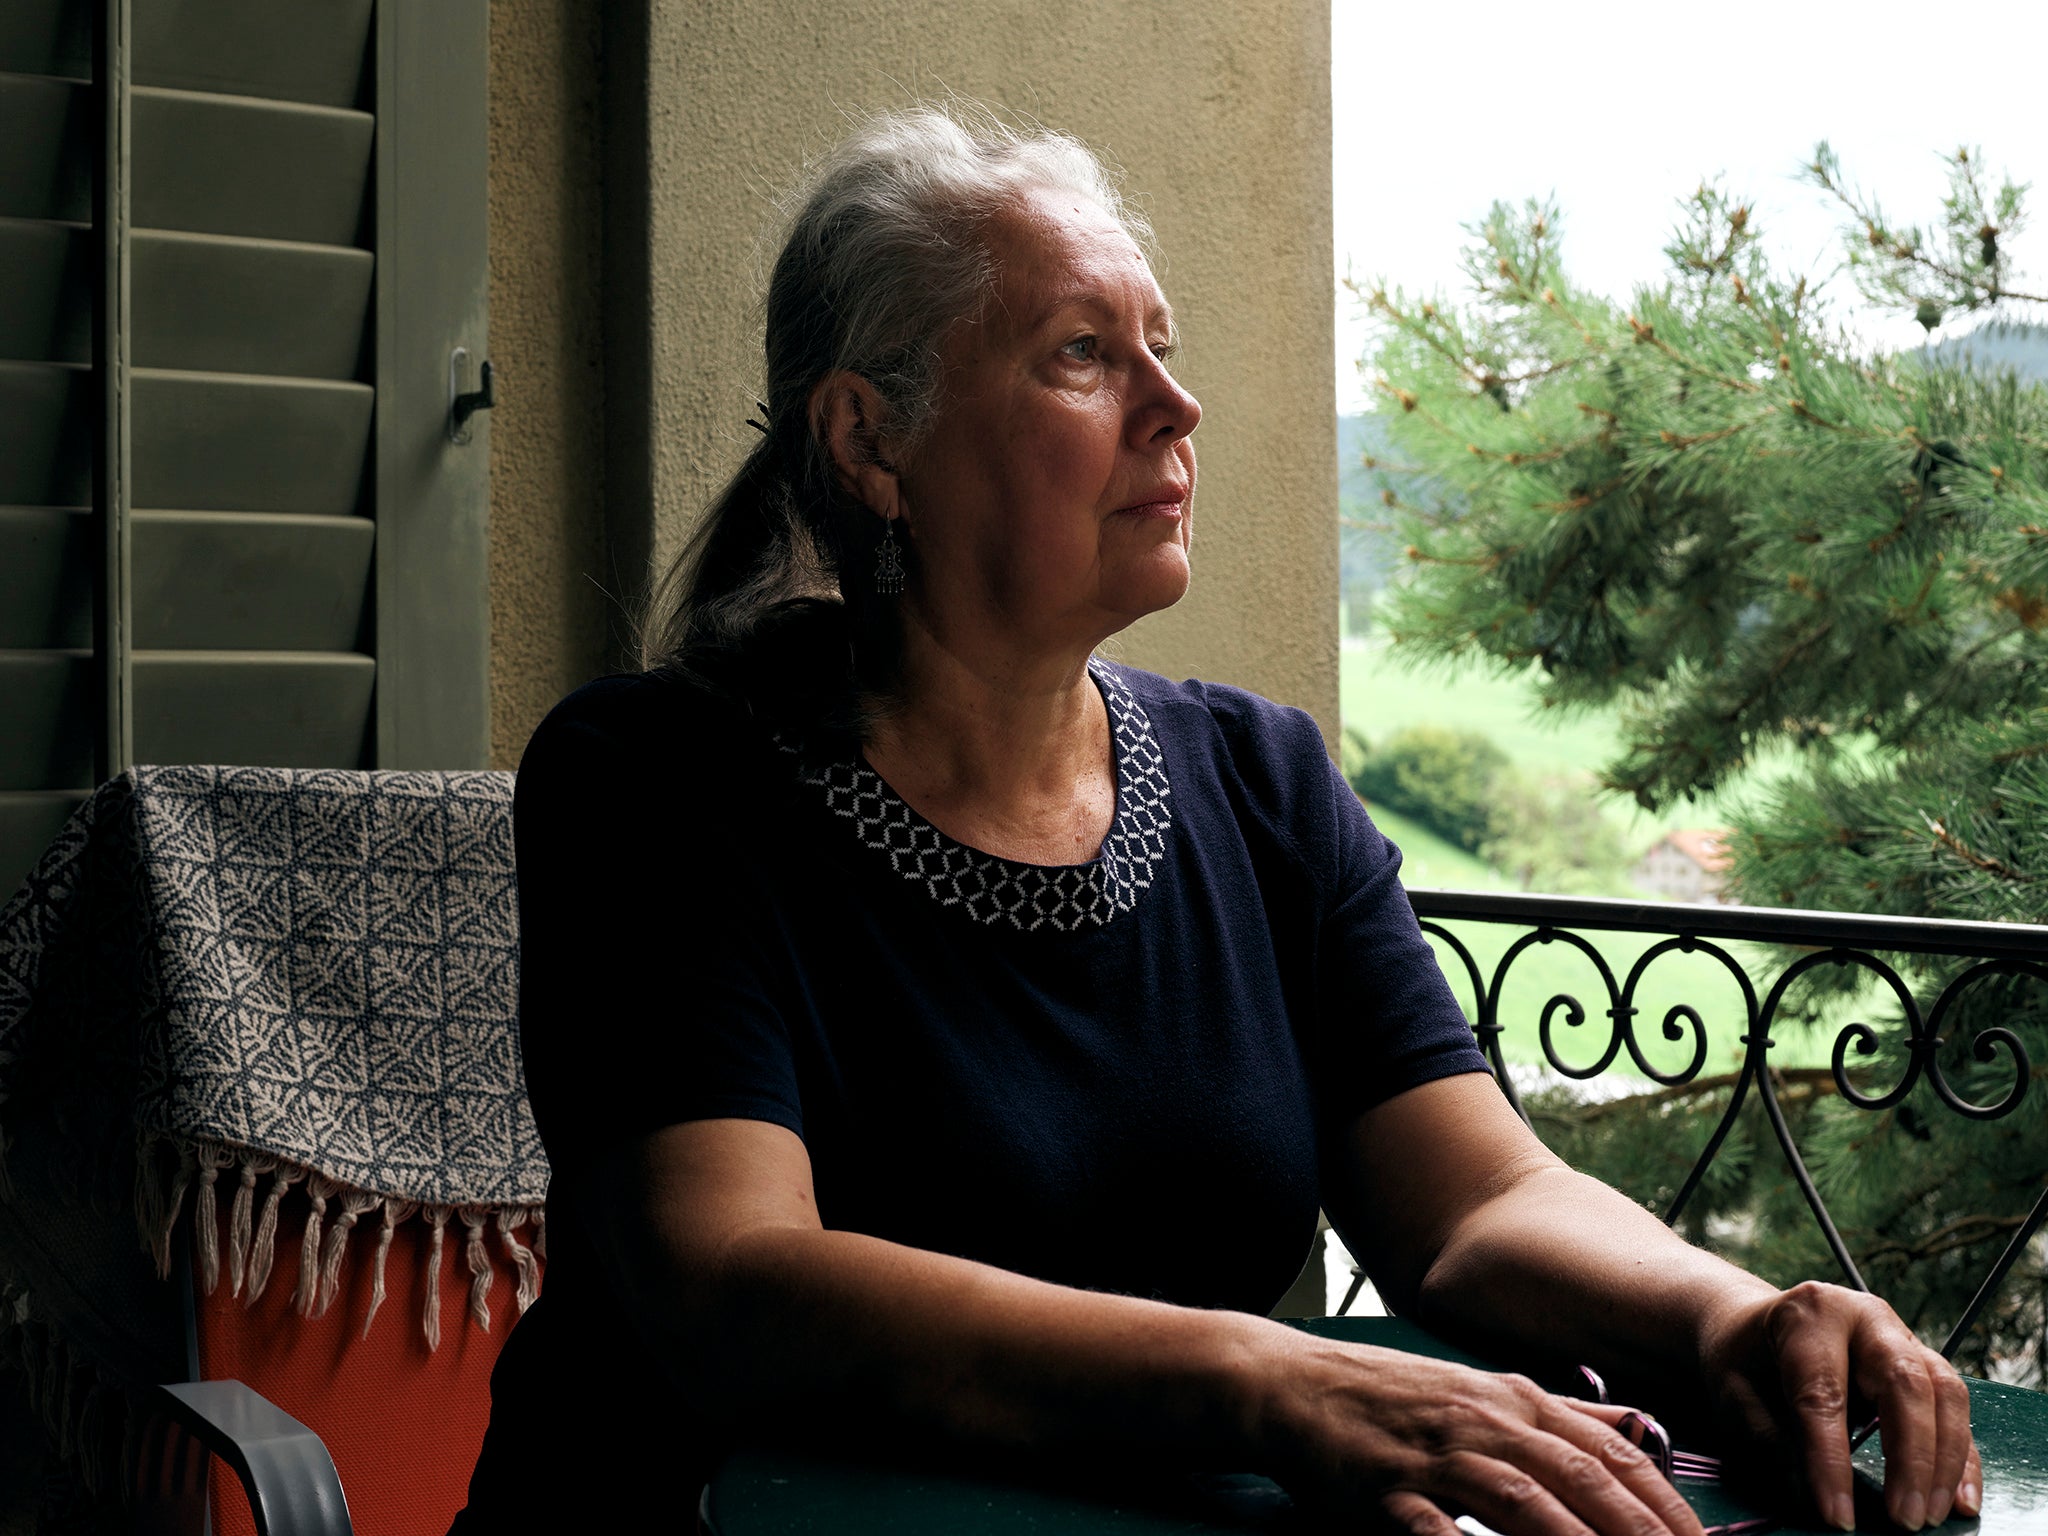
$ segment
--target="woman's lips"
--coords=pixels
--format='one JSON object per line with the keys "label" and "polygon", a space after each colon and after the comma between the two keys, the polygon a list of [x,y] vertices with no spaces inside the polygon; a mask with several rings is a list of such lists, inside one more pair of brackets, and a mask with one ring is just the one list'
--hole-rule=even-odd
{"label": "woman's lips", "polygon": [[1182,499],[1168,499],[1144,502],[1119,509],[1119,515],[1146,518],[1179,518],[1184,505]]}

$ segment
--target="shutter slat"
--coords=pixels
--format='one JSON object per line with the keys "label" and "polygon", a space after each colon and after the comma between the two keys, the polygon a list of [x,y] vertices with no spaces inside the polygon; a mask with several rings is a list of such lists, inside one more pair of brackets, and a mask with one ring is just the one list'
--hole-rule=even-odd
{"label": "shutter slat", "polygon": [[139,87],[134,91],[133,220],[136,227],[247,236],[333,245],[357,244],[375,124],[369,113],[254,99]]}
{"label": "shutter slat", "polygon": [[[366,518],[266,514],[145,511],[134,514],[134,607],[139,647],[167,650],[349,651],[359,645],[376,527]],[[91,641],[91,564],[95,551],[87,509],[0,507],[0,649],[89,649]],[[5,719],[8,702],[0,697],[0,719]]]}
{"label": "shutter slat", "polygon": [[[89,510],[52,507],[0,507],[0,649],[91,647],[91,522]],[[0,694],[0,722],[10,720],[8,699]]]}
{"label": "shutter slat", "polygon": [[351,651],[359,645],[375,530],[372,521],[358,517],[285,516],[244,513],[136,512],[134,525],[135,615],[138,647],[155,650]]}
{"label": "shutter slat", "polygon": [[93,386],[90,371],[83,366],[0,360],[0,505],[88,505],[91,497],[91,417]]}
{"label": "shutter slat", "polygon": [[[133,236],[134,358],[139,366],[341,380],[358,378],[375,258],[363,249],[161,231],[139,231]],[[0,218],[0,270],[10,277],[0,288],[0,359],[83,363],[89,361],[94,244],[89,226]]]}
{"label": "shutter slat", "polygon": [[0,359],[31,362],[56,361],[83,363],[89,360],[94,247],[88,226],[48,221],[0,218],[0,294]]}
{"label": "shutter slat", "polygon": [[357,767],[363,760],[376,665],[365,655],[257,652],[144,652],[135,656],[134,728],[138,763],[221,763],[289,767]]}
{"label": "shutter slat", "polygon": [[346,108],[356,106],[360,96],[366,43],[373,11],[372,0],[323,0],[317,4],[281,4],[276,0],[133,0],[137,80],[139,84],[278,99]]}
{"label": "shutter slat", "polygon": [[375,393],[362,384],[135,369],[132,451],[136,506],[155,509],[287,512],[345,516],[356,512]]}
{"label": "shutter slat", "polygon": [[76,15],[67,15],[67,0],[8,0],[0,9],[0,71],[36,74],[89,73],[89,62],[81,56],[64,58],[65,51],[76,53],[82,39],[65,35],[66,20],[77,21]]}
{"label": "shutter slat", "polygon": [[92,122],[90,92],[86,85],[34,75],[0,73],[0,184],[0,216],[90,222]]}
{"label": "shutter slat", "polygon": [[151,231],[135,235],[132,273],[135,319],[134,361],[141,367],[347,380],[358,378],[374,261],[368,250],[287,242]]}
{"label": "shutter slat", "polygon": [[0,733],[0,791],[50,791],[87,786],[93,782],[93,746],[94,672],[90,650],[41,650],[0,651],[0,705],[5,711],[10,729]]}
{"label": "shutter slat", "polygon": [[[340,245],[357,245],[375,125],[370,113],[254,98],[140,87],[133,90],[133,226]],[[0,216],[90,223],[92,119],[90,86],[36,75],[0,75]]]}
{"label": "shutter slat", "polygon": [[[348,515],[356,511],[374,402],[373,388],[356,383],[136,368],[134,386],[133,458],[136,505],[159,509],[253,511]],[[89,504],[91,375],[83,366],[0,362],[0,506]]]}

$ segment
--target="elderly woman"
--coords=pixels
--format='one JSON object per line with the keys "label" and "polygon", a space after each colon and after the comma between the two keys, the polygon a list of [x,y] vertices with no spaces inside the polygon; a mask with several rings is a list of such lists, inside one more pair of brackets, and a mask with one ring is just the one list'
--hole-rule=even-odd
{"label": "elderly woman", "polygon": [[495,1379],[492,1424],[461,1529],[504,1530],[565,1507],[586,1527],[653,1518],[680,1529],[709,1458],[736,1434],[807,1427],[1270,1473],[1307,1504],[1405,1531],[1447,1533],[1459,1512],[1527,1536],[1698,1536],[1695,1517],[1604,1409],[1549,1395],[1526,1380],[1319,1340],[1265,1319],[1303,1264],[1322,1208],[1398,1311],[1503,1357],[1577,1363],[1713,1411],[1728,1434],[1794,1466],[1825,1520],[1851,1525],[1850,1420],[1882,1415],[1891,1514],[1908,1529],[1976,1510],[1979,1478],[1962,1384],[1881,1302],[1827,1285],[1781,1292],[1685,1244],[1620,1195],[1565,1168],[1524,1128],[1490,1078],[1397,882],[1398,856],[1332,767],[1310,718],[1230,687],[1169,682],[1097,655],[1118,630],[1180,599],[1189,582],[1199,404],[1174,377],[1175,322],[1145,257],[1146,232],[1091,154],[1074,140],[921,110],[874,120],[813,169],[767,293],[764,435],[703,523],[656,608],[645,671],[579,689],[535,733],[517,787],[524,1047],[533,1106],[553,1164],[549,1290],[510,1339]]}

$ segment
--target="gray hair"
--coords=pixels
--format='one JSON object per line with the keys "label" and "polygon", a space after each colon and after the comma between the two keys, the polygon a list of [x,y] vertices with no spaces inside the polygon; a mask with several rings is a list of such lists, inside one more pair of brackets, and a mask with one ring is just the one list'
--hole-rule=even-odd
{"label": "gray hair", "polygon": [[891,436],[912,446],[928,431],[943,390],[941,344],[954,325],[981,317],[999,275],[986,235],[990,218],[1031,188],[1073,192],[1100,206],[1149,251],[1150,225],[1125,201],[1105,164],[1077,138],[1038,126],[1011,127],[980,107],[926,106],[875,115],[811,164],[783,204],[787,223],[764,304],[765,416],[763,439],[707,512],[681,555],[656,587],[642,633],[642,665],[701,675],[714,657],[736,658],[783,619],[808,616],[812,630],[834,619],[854,658],[835,700],[812,699],[813,711],[844,719],[855,694],[886,693],[895,667],[895,614],[867,593],[862,579],[880,533],[877,520],[840,493],[829,454],[812,430],[809,400],[818,381],[841,369],[867,379],[882,397]]}

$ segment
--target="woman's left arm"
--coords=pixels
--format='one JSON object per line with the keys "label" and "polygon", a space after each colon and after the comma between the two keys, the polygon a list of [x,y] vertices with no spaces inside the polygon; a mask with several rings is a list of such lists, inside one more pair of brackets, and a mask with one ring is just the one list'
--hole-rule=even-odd
{"label": "woman's left arm", "polygon": [[1427,1326],[1501,1350],[1583,1362],[1631,1380],[1653,1379],[1717,1405],[1728,1427],[1773,1450],[1801,1474],[1823,1518],[1843,1530],[1854,1527],[1850,1419],[1874,1411],[1882,1425],[1888,1514],[1908,1531],[1979,1510],[1982,1478],[1970,1430],[1968,1391],[1948,1363],[1918,1340],[1883,1301],[1843,1287],[1809,1282],[1784,1292],[1687,1243],[1623,1195],[1563,1165],[1521,1122],[1489,1076],[1472,1072],[1424,1083],[1362,1112],[1330,1143],[1324,1182],[1324,1206],[1393,1307]]}

